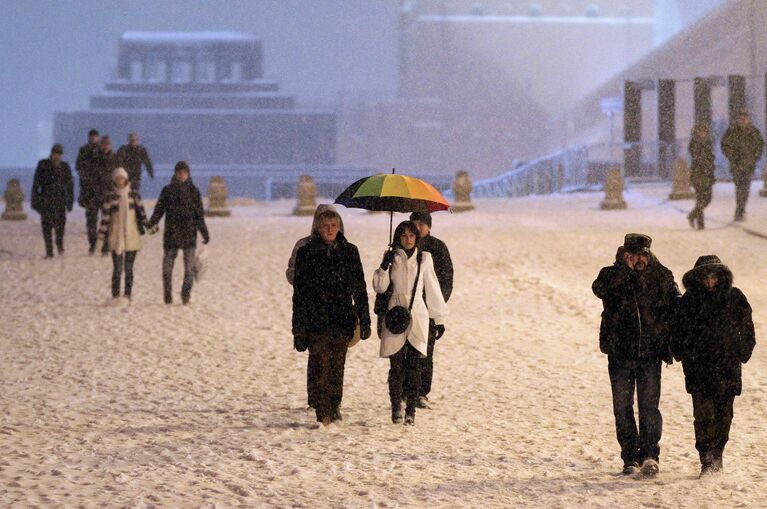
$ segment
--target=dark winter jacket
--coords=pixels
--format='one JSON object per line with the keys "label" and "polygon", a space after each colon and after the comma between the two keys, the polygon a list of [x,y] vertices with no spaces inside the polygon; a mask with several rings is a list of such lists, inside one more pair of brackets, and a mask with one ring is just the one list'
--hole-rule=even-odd
{"label": "dark winter jacket", "polygon": [[31,195],[31,204],[32,208],[42,214],[72,209],[74,200],[73,181],[72,173],[68,163],[61,161],[57,165],[50,159],[39,160],[35,173]]}
{"label": "dark winter jacket", "polygon": [[146,167],[147,172],[151,178],[154,177],[152,162],[145,147],[141,145],[134,146],[128,145],[122,145],[117,152],[117,158],[120,164],[127,172],[129,177],[129,181],[134,185],[140,184],[141,178],[141,169],[143,163]]}
{"label": "dark winter jacket", "polygon": [[728,128],[723,137],[721,143],[721,147],[722,151],[729,161],[731,165],[732,177],[749,176],[753,174],[756,163],[761,156],[764,146],[764,141],[758,129],[752,125],[744,127],[735,125]]}
{"label": "dark winter jacket", "polygon": [[434,265],[436,275],[439,282],[441,291],[445,302],[449,300],[453,287],[453,279],[454,271],[449,251],[445,243],[432,235],[428,235],[420,240],[419,246],[422,250],[431,254]]}
{"label": "dark winter jacket", "polygon": [[316,234],[309,242],[298,250],[296,260],[293,287],[293,334],[330,334],[352,337],[358,319],[361,326],[370,326],[369,306],[364,273],[357,247],[346,240],[343,233],[339,232],[335,243],[329,246]]}
{"label": "dark winter jacket", "polygon": [[742,389],[741,374],[741,364],[748,361],[755,345],[755,335],[751,308],[744,294],[737,288],[733,287],[733,275],[725,265],[719,265],[716,270],[719,282],[714,291],[710,292],[703,286],[702,277],[707,271],[695,268],[684,275],[683,282],[686,292],[680,302],[673,334],[672,347],[676,359],[682,361],[687,392],[711,397],[718,395],[739,395]]}
{"label": "dark winter jacket", "polygon": [[624,250],[622,246],[616,255],[616,261],[612,266],[604,267],[600,272],[592,287],[594,294],[604,302],[600,330],[600,351],[618,360],[653,359],[661,359],[672,362],[669,340],[674,313],[680,293],[674,280],[672,272],[660,263],[652,253],[647,268],[641,273],[630,269],[622,260]]}
{"label": "dark winter jacket", "polygon": [[688,151],[691,157],[691,183],[697,191],[711,189],[716,180],[715,175],[715,156],[713,150],[713,143],[711,139],[703,141],[693,137],[688,146]]}
{"label": "dark winter jacket", "polygon": [[164,240],[163,245],[164,249],[174,249],[195,248],[198,230],[202,236],[203,241],[207,243],[209,239],[209,233],[205,221],[202,200],[199,190],[192,182],[190,177],[185,183],[174,177],[162,190],[149,222],[152,227],[158,224],[161,219],[165,214]]}
{"label": "dark winter jacket", "polygon": [[79,205],[85,208],[96,208],[101,206],[103,200],[102,185],[102,178],[99,172],[100,149],[98,144],[89,144],[80,147],[75,168],[79,175],[80,191],[78,201]]}

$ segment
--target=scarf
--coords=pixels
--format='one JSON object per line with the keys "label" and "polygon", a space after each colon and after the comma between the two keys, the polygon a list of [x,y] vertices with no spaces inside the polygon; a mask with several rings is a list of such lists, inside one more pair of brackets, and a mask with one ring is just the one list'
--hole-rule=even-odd
{"label": "scarf", "polygon": [[129,205],[130,184],[126,184],[122,189],[116,189],[119,202],[116,217],[112,218],[114,222],[112,226],[115,230],[116,235],[114,248],[115,254],[120,255],[125,251]]}

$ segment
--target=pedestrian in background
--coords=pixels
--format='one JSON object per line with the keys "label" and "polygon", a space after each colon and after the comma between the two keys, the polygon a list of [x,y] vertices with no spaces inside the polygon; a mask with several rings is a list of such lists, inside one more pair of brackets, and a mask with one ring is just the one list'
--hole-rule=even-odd
{"label": "pedestrian in background", "polygon": [[154,179],[154,174],[152,162],[147,150],[140,142],[138,134],[133,132],[128,135],[128,144],[120,146],[116,155],[120,166],[126,169],[131,187],[135,191],[140,193],[141,183],[142,165],[145,166],[150,179]]}
{"label": "pedestrian in background", "polygon": [[764,146],[764,141],[758,129],[750,123],[750,114],[746,111],[741,111],[737,116],[737,121],[726,130],[721,142],[721,150],[730,162],[730,169],[734,180],[736,191],[736,206],[734,221],[739,222],[745,220],[745,208],[750,192],[750,187],[756,164],[761,157]]}
{"label": "pedestrian in background", "polygon": [[71,169],[66,161],[62,161],[63,147],[59,143],[52,146],[49,158],[40,160],[35,171],[31,195],[31,207],[41,215],[41,223],[46,253],[44,258],[53,258],[54,254],[52,237],[55,230],[55,241],[59,256],[64,254],[64,239],[66,220],[66,212],[72,210],[74,198],[73,181]]}
{"label": "pedestrian in background", "polygon": [[701,230],[705,228],[704,210],[710,203],[712,199],[712,189],[715,182],[715,158],[709,124],[704,122],[695,125],[688,148],[691,159],[691,183],[696,192],[694,209],[687,216],[690,226]]}
{"label": "pedestrian in background", "polygon": [[79,177],[79,191],[78,204],[85,209],[87,235],[90,255],[94,254],[98,230],[98,213],[103,202],[102,189],[102,179],[98,170],[98,164],[100,149],[100,135],[97,129],[91,129],[88,134],[88,143],[80,147],[75,167]]}

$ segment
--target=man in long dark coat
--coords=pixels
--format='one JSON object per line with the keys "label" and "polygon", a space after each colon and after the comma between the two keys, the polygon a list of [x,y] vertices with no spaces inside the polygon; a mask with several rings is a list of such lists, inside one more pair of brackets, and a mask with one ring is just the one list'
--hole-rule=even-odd
{"label": "man in long dark coat", "polygon": [[151,159],[145,147],[139,143],[139,137],[137,133],[130,133],[128,136],[128,144],[120,146],[116,154],[120,165],[127,171],[131,188],[137,192],[140,192],[141,182],[142,165],[145,166],[150,179],[154,179],[154,173]]}
{"label": "man in long dark coat", "polygon": [[88,134],[88,143],[80,147],[77,158],[75,168],[79,176],[79,193],[78,204],[85,209],[86,224],[89,247],[89,254],[94,254],[98,231],[98,215],[103,201],[102,184],[102,179],[98,171],[98,163],[100,151],[100,135],[97,129],[91,129]]}
{"label": "man in long dark coat", "polygon": [[[594,294],[604,302],[600,332],[600,350],[608,356],[608,369],[611,385],[617,438],[621,448],[621,457],[624,463],[624,474],[629,475],[641,471],[644,475],[653,476],[658,474],[662,418],[659,408],[662,360],[671,363],[670,334],[674,310],[680,294],[671,271],[662,265],[650,250],[651,237],[641,234],[627,234],[616,255],[615,264],[602,268],[592,287]],[[637,395],[639,414],[639,428],[636,423],[633,408],[635,388]]]}
{"label": "man in long dark coat", "polygon": [[751,182],[755,169],[755,165],[760,158],[764,147],[764,141],[758,129],[750,123],[750,117],[747,111],[743,111],[738,114],[736,123],[728,128],[721,141],[721,150],[730,162],[730,168],[736,188],[736,207],[734,221],[743,221],[745,217],[745,206],[749,195]]}
{"label": "man in long dark coat", "polygon": [[692,395],[696,444],[701,464],[701,475],[722,470],[723,466],[722,457],[733,417],[734,397],[742,392],[741,365],[749,360],[755,345],[755,333],[750,304],[742,292],[733,286],[733,274],[716,255],[699,256],[693,269],[685,274],[683,281],[686,291],[680,303],[673,335],[672,347],[675,357],[682,362],[685,375],[686,391]]}
{"label": "man in long dark coat", "polygon": [[31,196],[31,204],[33,209],[40,213],[42,229],[46,252],[45,258],[52,258],[54,254],[53,249],[52,231],[55,231],[55,241],[59,256],[64,254],[64,238],[66,219],[66,211],[71,211],[73,207],[74,197],[72,172],[67,162],[62,161],[63,148],[59,143],[52,146],[50,157],[39,161],[35,172]]}
{"label": "man in long dark coat", "polygon": [[[431,234],[432,218],[429,212],[415,212],[410,215],[410,220],[414,222],[418,228],[420,235],[419,246],[423,251],[431,253],[436,274],[444,300],[447,303],[452,293],[454,272],[453,266],[449,251],[445,243]],[[432,390],[433,372],[433,361],[436,342],[441,336],[433,320],[429,321],[428,355],[421,360],[421,386],[419,391],[418,408],[428,408],[428,396]]]}
{"label": "man in long dark coat", "polygon": [[318,220],[318,234],[312,235],[312,239],[298,250],[295,263],[292,326],[295,347],[299,352],[308,349],[316,367],[316,419],[324,425],[343,420],[340,411],[343,394],[344,368],[348,344],[353,335],[357,322],[360,327],[360,339],[368,339],[371,333],[369,309],[364,272],[356,246],[347,241],[340,229],[341,219],[337,212],[328,209],[320,214]]}

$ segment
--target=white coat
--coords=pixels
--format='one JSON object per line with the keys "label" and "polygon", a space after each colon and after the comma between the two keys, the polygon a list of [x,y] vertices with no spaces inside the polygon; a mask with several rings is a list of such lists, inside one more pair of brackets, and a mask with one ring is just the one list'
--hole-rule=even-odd
{"label": "white coat", "polygon": [[[444,300],[435,272],[430,252],[423,252],[419,279],[411,312],[412,319],[409,327],[404,333],[395,334],[388,330],[384,324],[381,336],[380,357],[389,357],[399,351],[408,340],[423,356],[427,356],[429,319],[433,319],[436,324],[444,324],[444,318],[448,313],[448,307]],[[376,293],[384,293],[392,281],[393,285],[393,293],[388,305],[388,309],[398,305],[408,308],[416,276],[418,249],[409,259],[403,249],[396,249],[393,262],[388,272],[380,268],[375,270],[373,277],[373,286]]]}

